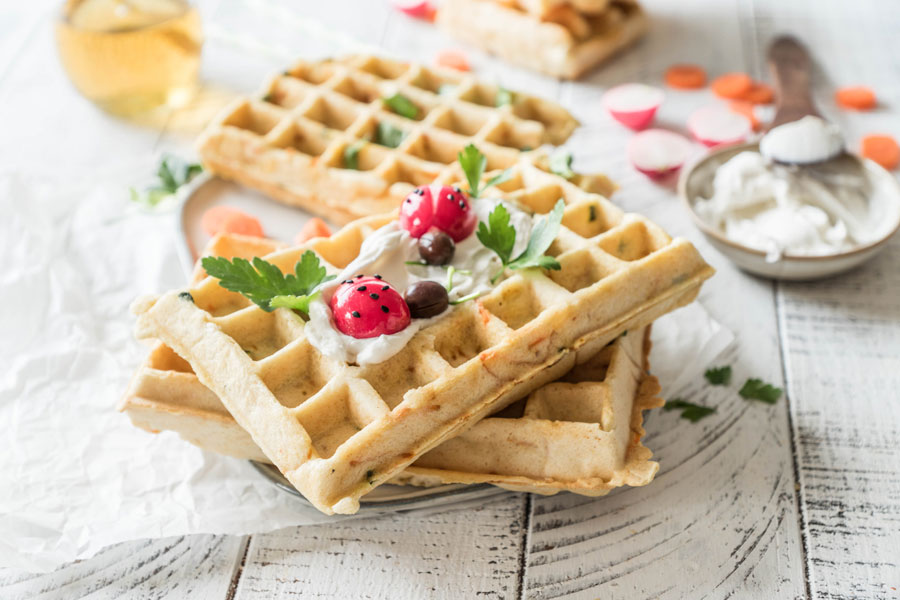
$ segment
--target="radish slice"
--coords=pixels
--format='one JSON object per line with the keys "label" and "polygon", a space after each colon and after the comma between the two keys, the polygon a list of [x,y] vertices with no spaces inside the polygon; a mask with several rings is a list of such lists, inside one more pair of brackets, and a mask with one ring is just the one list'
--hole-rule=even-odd
{"label": "radish slice", "polygon": [[692,143],[682,135],[664,129],[651,129],[634,135],[628,143],[626,150],[626,154],[629,160],[638,171],[654,179],[661,179],[679,170],[690,157],[692,152]]}
{"label": "radish slice", "polygon": [[429,0],[390,0],[395,8],[408,15],[415,18],[427,18],[433,11]]}
{"label": "radish slice", "polygon": [[751,121],[744,116],[736,113],[721,105],[709,105],[696,110],[689,118],[687,122],[687,127],[691,134],[700,142],[709,147],[734,144],[744,141],[753,129]]}
{"label": "radish slice", "polygon": [[602,97],[603,106],[609,111],[613,118],[631,129],[638,130],[645,128],[653,119],[656,112],[664,98],[664,94],[660,89],[640,83],[622,84],[609,90]]}

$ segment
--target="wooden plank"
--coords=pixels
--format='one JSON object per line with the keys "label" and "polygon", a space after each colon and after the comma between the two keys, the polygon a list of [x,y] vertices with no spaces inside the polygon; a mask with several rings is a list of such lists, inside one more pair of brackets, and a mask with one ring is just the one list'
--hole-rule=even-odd
{"label": "wooden plank", "polygon": [[226,596],[236,564],[242,554],[243,537],[202,535],[159,539],[120,544],[105,549],[90,559],[69,564],[49,574],[29,574],[9,569],[0,571],[0,596],[6,600],[74,598],[96,600],[127,598],[135,600],[171,597],[188,598],[200,600],[223,600]]}
{"label": "wooden plank", "polygon": [[378,518],[344,520],[330,524],[287,529],[279,532],[253,536],[234,600],[266,600],[275,597],[330,598],[418,598],[451,599],[480,597],[502,599],[516,598],[525,525],[525,495],[511,493],[488,499],[482,506],[422,516],[418,513],[390,515]]}

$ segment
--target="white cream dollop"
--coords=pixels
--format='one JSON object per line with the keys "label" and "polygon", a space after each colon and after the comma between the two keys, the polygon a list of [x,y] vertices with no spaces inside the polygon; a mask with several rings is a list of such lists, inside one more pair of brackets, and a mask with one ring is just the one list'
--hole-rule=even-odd
{"label": "white cream dollop", "polygon": [[[314,347],[330,358],[362,366],[382,362],[402,350],[419,329],[447,315],[453,306],[442,314],[428,319],[413,319],[408,327],[399,333],[361,339],[346,335],[336,328],[329,305],[332,295],[341,282],[360,274],[370,275],[379,274],[402,295],[415,281],[428,280],[446,283],[449,269],[445,267],[405,264],[409,262],[421,261],[417,247],[417,239],[401,228],[398,221],[393,221],[372,233],[362,244],[358,256],[332,281],[322,287],[322,293],[310,303],[309,319],[305,327],[306,337]],[[457,244],[451,264],[457,271],[453,274],[453,285],[449,295],[451,301],[476,293],[485,293],[492,288],[491,278],[501,270],[502,264],[497,254],[484,246],[474,233]],[[512,255],[516,256],[525,249],[533,224],[533,217],[506,200],[472,199],[471,203],[479,221],[487,221],[489,215],[497,205],[503,204],[510,215],[510,223],[516,231],[516,240]]]}
{"label": "white cream dollop", "polygon": [[708,199],[699,199],[694,206],[698,215],[710,225],[720,230],[729,238],[746,246],[766,252],[768,261],[778,261],[782,255],[818,256],[838,253],[877,239],[878,226],[871,211],[865,193],[868,183],[858,176],[842,175],[827,181],[798,169],[772,164],[758,152],[745,150],[717,168],[713,181],[713,195]]}
{"label": "white cream dollop", "polygon": [[795,121],[786,123],[772,129],[760,141],[760,153],[770,160],[788,164],[809,164],[825,161],[841,153],[844,148],[844,140],[839,128],[834,124],[814,116],[807,116]]}

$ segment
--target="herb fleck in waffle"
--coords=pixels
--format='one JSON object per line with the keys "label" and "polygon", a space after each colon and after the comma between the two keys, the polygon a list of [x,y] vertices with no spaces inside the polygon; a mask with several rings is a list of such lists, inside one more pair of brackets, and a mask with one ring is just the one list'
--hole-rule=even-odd
{"label": "herb fleck in waffle", "polygon": [[546,143],[559,144],[567,139],[578,123],[562,106],[527,94],[513,93],[465,74],[372,56],[353,56],[339,59],[300,63],[274,78],[257,97],[242,99],[229,106],[208,128],[198,143],[199,154],[210,171],[260,190],[282,202],[300,207],[340,224],[357,218],[389,212],[416,186],[434,182],[445,183],[462,178],[455,158],[460,150],[472,142],[488,157],[488,169],[502,169],[515,164],[524,153]]}
{"label": "herb fleck in waffle", "polygon": [[[212,390],[265,454],[304,496],[325,513],[351,513],[357,511],[360,497],[395,476],[429,450],[568,371],[625,331],[644,327],[659,316],[693,300],[703,282],[713,272],[687,240],[672,239],[646,218],[624,213],[604,199],[522,161],[512,169],[509,179],[492,190],[538,214],[547,214],[561,197],[566,203],[560,233],[547,253],[559,260],[560,271],[529,269],[512,272],[488,294],[456,307],[447,316],[417,331],[405,348],[382,363],[361,367],[325,358],[305,338],[303,320],[286,308],[267,313],[240,295],[226,291],[211,277],[193,286],[186,295],[182,289],[136,303],[138,337],[158,339],[187,360],[200,382]],[[284,270],[291,270],[305,250],[313,250],[332,272],[338,272],[357,255],[363,239],[394,216],[363,218],[329,237],[271,254],[266,260]]]}

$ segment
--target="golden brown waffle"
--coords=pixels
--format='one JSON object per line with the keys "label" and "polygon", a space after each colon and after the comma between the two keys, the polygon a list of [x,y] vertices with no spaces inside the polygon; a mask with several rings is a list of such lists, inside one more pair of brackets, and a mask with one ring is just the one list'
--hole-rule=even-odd
{"label": "golden brown waffle", "polygon": [[612,0],[493,0],[500,4],[518,8],[533,15],[543,18],[551,17],[555,11],[570,9],[586,15],[595,14],[601,14],[607,10]]}
{"label": "golden brown waffle", "polygon": [[[209,171],[257,189],[286,204],[298,206],[341,225],[359,217],[391,212],[415,186],[436,182],[447,183],[463,178],[456,156],[468,143],[475,143],[487,157],[488,169],[501,169],[515,164],[526,150],[535,149],[545,143],[559,144],[567,139],[578,123],[562,106],[521,92],[508,95],[511,103],[496,107],[501,89],[460,72],[427,68],[421,65],[372,56],[353,56],[345,58],[301,63],[273,78],[256,98],[240,99],[228,107],[207,129],[198,142],[198,153]],[[410,120],[391,111],[381,100],[399,92],[416,106],[417,116]],[[378,133],[380,124],[389,124],[404,134],[398,147],[390,148]],[[357,151],[353,170],[346,156],[350,147]]]}
{"label": "golden brown waffle", "polygon": [[573,6],[557,4],[539,18],[516,5],[511,5],[488,0],[444,0],[437,14],[437,21],[446,32],[462,41],[493,54],[509,62],[559,78],[575,79],[598,65],[639,38],[647,28],[646,16],[640,6],[632,1],[612,0],[602,13],[596,14],[581,13]]}
{"label": "golden brown waffle", "polygon": [[[686,239],[671,239],[653,223],[638,215],[626,214],[605,200],[525,162],[515,166],[510,180],[490,190],[536,213],[546,214],[560,197],[566,202],[561,231],[548,251],[561,265],[560,271],[516,270],[484,296],[453,308],[446,316],[418,331],[404,349],[382,363],[361,367],[325,358],[304,336],[304,321],[285,308],[267,314],[240,295],[225,291],[212,277],[190,287],[190,295],[177,291],[136,303],[137,336],[163,342],[188,361],[201,382],[213,391],[260,448],[302,494],[323,512],[353,513],[358,509],[360,497],[394,476],[433,447],[556,378],[587,359],[626,330],[646,326],[661,315],[693,300],[703,281],[714,272]],[[283,270],[292,269],[302,252],[310,248],[336,273],[354,259],[365,236],[395,218],[391,216],[363,218],[329,237],[275,253],[266,258]]]}
{"label": "golden brown waffle", "polygon": [[[658,382],[648,374],[649,337],[640,329],[620,337],[557,381],[548,384],[497,414],[478,422],[470,429],[429,451],[391,481],[421,485],[488,482],[513,489],[549,493],[565,490],[587,495],[600,495],[617,486],[648,484],[659,467],[649,460],[652,453],[641,444],[643,411],[661,405]],[[135,375],[120,408],[128,414],[135,425],[149,431],[172,430],[199,447],[240,458],[270,462],[247,433],[234,420],[215,395],[198,381],[187,362],[162,344],[157,344]],[[203,255],[250,258],[260,255],[266,243],[273,252],[284,246],[276,241],[230,235],[215,237]],[[197,273],[194,281],[202,280],[202,273]]]}

